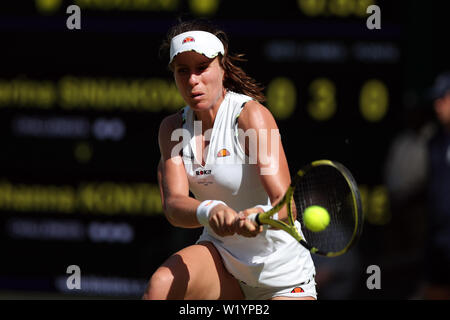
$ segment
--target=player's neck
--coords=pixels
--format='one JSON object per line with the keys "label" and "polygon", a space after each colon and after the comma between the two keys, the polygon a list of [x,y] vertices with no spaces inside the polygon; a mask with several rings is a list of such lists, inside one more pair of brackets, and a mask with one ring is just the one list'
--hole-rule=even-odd
{"label": "player's neck", "polygon": [[202,127],[202,133],[203,133],[207,130],[212,128],[214,124],[215,119],[219,109],[224,99],[226,92],[224,92],[220,97],[214,104],[212,107],[206,110],[198,111],[194,111],[195,119],[197,121],[201,121]]}

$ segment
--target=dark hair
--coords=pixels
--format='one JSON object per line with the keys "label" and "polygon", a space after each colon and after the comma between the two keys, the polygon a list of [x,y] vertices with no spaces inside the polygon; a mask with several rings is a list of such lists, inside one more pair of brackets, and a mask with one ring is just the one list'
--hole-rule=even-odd
{"label": "dark hair", "polygon": [[163,55],[166,57],[169,55],[171,39],[177,35],[189,31],[205,31],[213,34],[220,39],[224,46],[224,55],[219,54],[219,62],[224,71],[223,87],[231,91],[247,95],[261,103],[265,101],[265,97],[263,92],[264,88],[252,78],[246,74],[243,69],[235,65],[236,62],[247,61],[243,58],[244,54],[231,54],[229,51],[228,38],[225,32],[214,25],[210,22],[205,20],[192,20],[180,22],[168,31],[167,36],[160,48],[160,56]]}

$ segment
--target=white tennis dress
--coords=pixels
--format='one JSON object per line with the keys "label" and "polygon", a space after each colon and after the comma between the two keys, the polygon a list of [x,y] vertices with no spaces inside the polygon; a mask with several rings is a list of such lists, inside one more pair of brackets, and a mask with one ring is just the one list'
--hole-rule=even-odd
{"label": "white tennis dress", "polygon": [[[260,180],[258,167],[249,160],[242,148],[237,136],[238,124],[238,117],[246,102],[252,99],[248,96],[228,91],[217,113],[213,127],[204,166],[193,160],[195,145],[195,134],[202,134],[198,127],[200,121],[194,123],[195,117],[192,109],[188,105],[182,110],[183,120],[183,128],[189,131],[191,139],[183,148],[183,159],[189,182],[190,190],[197,200],[220,200],[224,202],[231,208],[238,211],[260,205],[270,205],[270,200]],[[263,232],[254,238],[248,238],[237,235],[223,237],[216,235],[210,227],[205,227],[199,241],[209,241],[213,243],[221,255],[226,268],[233,276],[248,286],[259,288],[277,287],[277,288],[293,286],[300,283],[307,283],[314,277],[315,269],[310,253],[291,236],[284,231],[265,228]]]}

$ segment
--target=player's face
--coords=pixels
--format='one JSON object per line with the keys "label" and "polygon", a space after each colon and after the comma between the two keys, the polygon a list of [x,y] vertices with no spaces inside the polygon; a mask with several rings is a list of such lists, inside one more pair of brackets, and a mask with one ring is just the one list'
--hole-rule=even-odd
{"label": "player's face", "polygon": [[174,75],[176,84],[181,95],[185,101],[193,110],[198,111],[206,110],[218,105],[223,100],[224,92],[223,83],[224,71],[220,65],[218,58],[210,59],[201,54],[191,51],[181,53],[174,58],[173,65]]}
{"label": "player's face", "polygon": [[434,106],[437,116],[442,125],[450,129],[450,93],[447,93],[444,97],[440,98],[435,101]]}

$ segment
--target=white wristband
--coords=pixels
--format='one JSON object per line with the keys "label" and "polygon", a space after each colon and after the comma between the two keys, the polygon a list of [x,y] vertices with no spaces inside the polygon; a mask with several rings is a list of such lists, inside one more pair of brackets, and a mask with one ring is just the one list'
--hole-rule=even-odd
{"label": "white wristband", "polygon": [[215,200],[206,200],[202,202],[201,202],[199,206],[197,208],[196,213],[197,219],[200,224],[204,226],[209,226],[209,216],[210,212],[216,205],[221,204],[226,205],[223,201]]}
{"label": "white wristband", "polygon": [[255,207],[263,209],[264,212],[266,212],[270,210],[271,208],[272,210],[272,206],[270,205],[256,205]]}

